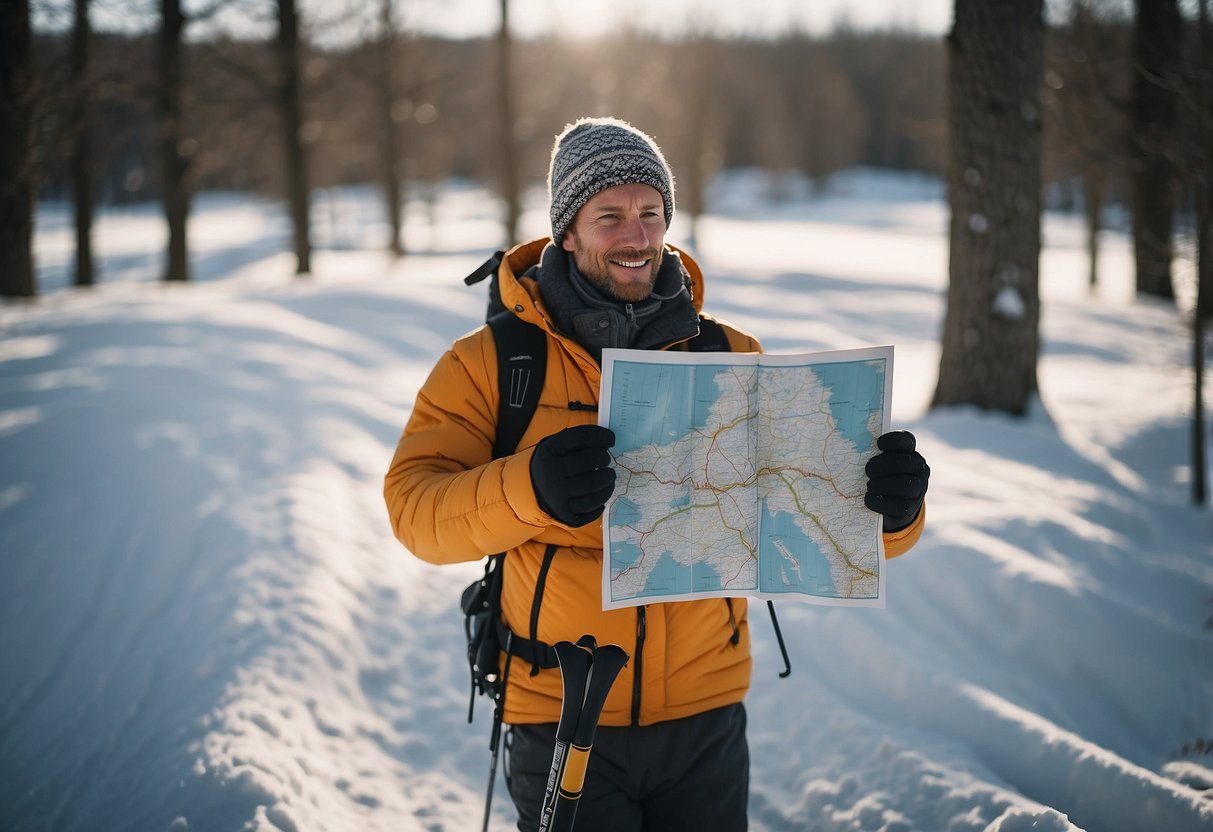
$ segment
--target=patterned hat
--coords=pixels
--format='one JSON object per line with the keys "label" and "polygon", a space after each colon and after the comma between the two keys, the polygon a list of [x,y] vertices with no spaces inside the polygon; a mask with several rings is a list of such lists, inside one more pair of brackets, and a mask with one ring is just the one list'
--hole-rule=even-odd
{"label": "patterned hat", "polygon": [[552,239],[559,244],[579,209],[596,194],[610,187],[626,184],[647,184],[662,195],[666,227],[670,225],[675,207],[673,175],[661,151],[649,136],[621,120],[613,118],[584,118],[567,126],[554,143],[548,177]]}

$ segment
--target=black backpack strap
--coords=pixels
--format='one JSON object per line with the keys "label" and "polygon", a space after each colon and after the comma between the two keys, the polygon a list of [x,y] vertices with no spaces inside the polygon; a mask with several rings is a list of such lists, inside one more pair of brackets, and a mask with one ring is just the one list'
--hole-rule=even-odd
{"label": "black backpack strap", "polygon": [[[548,544],[546,548],[540,571],[537,578],[529,624],[530,640],[535,649],[548,646],[537,639],[537,633],[540,610],[548,573],[558,547],[554,544]],[[532,656],[531,660],[532,664],[531,675],[536,676],[541,668],[539,656]]]}
{"label": "black backpack strap", "polygon": [[[515,452],[536,410],[545,379],[547,347],[547,335],[542,329],[519,318],[508,310],[489,318],[488,323],[495,339],[498,361],[498,384],[499,396],[497,434],[494,441],[493,458],[500,458]],[[530,662],[533,676],[541,668],[556,667],[555,654],[551,646],[537,640],[535,633],[546,575],[556,549],[556,545],[548,545],[532,604],[529,639],[509,632],[500,619],[499,589],[496,605],[495,625],[500,645],[509,645],[506,652]]]}
{"label": "black backpack strap", "polygon": [[[493,722],[490,737],[491,762],[485,805],[483,829],[488,830],[504,713],[504,699],[513,657],[527,651],[533,667],[557,666],[553,649],[532,639],[521,639],[506,628],[501,620],[501,594],[504,576],[505,553],[490,556],[486,562],[485,578],[465,590],[463,602],[472,674],[472,691],[469,706],[469,723],[477,690],[491,694],[494,704]],[[464,280],[469,286],[491,276],[488,324],[494,337],[498,367],[498,416],[492,453],[494,460],[514,453],[537,408],[546,372],[547,336],[542,329],[524,321],[502,307],[495,274],[505,253],[498,252]],[[497,669],[501,649],[506,652],[505,669],[499,676]],[[541,647],[553,654],[550,664]],[[550,545],[546,560],[550,560],[555,547]],[[474,632],[470,619],[474,613],[477,628]],[[537,611],[539,600],[538,590],[534,603]]]}
{"label": "black backpack strap", "polygon": [[546,333],[539,327],[524,321],[507,310],[490,318],[488,322],[495,340],[498,359],[498,381],[499,399],[497,433],[493,448],[493,458],[500,458],[514,453],[536,410],[545,378],[547,343]]}
{"label": "black backpack strap", "polygon": [[469,286],[473,285],[495,274],[501,263],[504,258],[505,253],[503,250],[499,250],[470,274],[464,278],[465,284]]}
{"label": "black backpack strap", "polygon": [[555,668],[559,666],[558,658],[553,647],[547,643],[526,638],[518,635],[509,630],[498,616],[496,620],[496,631],[500,643],[509,654],[516,657],[520,660],[542,669]]}
{"label": "black backpack strap", "polygon": [[505,256],[505,252],[500,249],[464,279],[465,284],[470,286],[480,282],[487,278],[491,278],[486,314],[486,320],[504,311],[504,306],[501,300],[497,276],[498,269]]}

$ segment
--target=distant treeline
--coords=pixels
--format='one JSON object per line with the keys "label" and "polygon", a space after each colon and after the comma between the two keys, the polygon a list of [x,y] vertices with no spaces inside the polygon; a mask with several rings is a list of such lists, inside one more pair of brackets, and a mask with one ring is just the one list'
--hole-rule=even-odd
{"label": "distant treeline", "polygon": [[[552,39],[514,41],[512,54],[517,170],[524,183],[542,181],[552,138],[566,123],[582,115],[618,114],[653,134],[667,151],[693,211],[700,184],[719,169],[741,167],[802,171],[820,185],[835,171],[858,164],[943,174],[947,163],[947,57],[945,40],[908,32],[841,30],[822,37],[792,33],[772,39],[726,39],[715,35],[666,39],[634,32],[582,42]],[[321,49],[301,43],[303,117],[301,131],[312,187],[384,181],[384,143],[396,142],[395,176],[421,185],[454,176],[494,184],[499,169],[497,41],[451,40],[394,32],[340,49]],[[181,156],[188,160],[189,190],[226,189],[281,195],[284,185],[277,99],[281,85],[272,42],[224,38],[182,43]],[[1107,183],[1118,182],[1131,68],[1128,56],[1131,29],[1128,20],[1054,29],[1049,34],[1045,97],[1045,181],[1069,182],[1098,164]],[[101,203],[160,197],[155,98],[158,90],[156,32],[137,36],[94,33],[87,74],[96,194]],[[43,197],[69,197],[68,165],[75,127],[69,118],[71,36],[35,34],[37,182]]]}

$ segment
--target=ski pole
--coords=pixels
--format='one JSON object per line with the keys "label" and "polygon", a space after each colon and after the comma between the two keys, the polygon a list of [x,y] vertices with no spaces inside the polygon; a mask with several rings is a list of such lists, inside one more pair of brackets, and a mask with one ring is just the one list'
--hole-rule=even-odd
{"label": "ski pole", "polygon": [[562,677],[563,697],[560,717],[557,726],[551,767],[544,794],[539,827],[540,832],[544,832],[549,829],[556,795],[564,769],[568,750],[582,705],[590,671],[592,656],[591,648],[579,646],[585,637],[576,644],[566,641],[557,642],[554,647]]}
{"label": "ski pole", "polygon": [[618,674],[628,661],[628,654],[617,645],[597,646],[593,637],[586,635],[575,644],[565,641],[554,646],[561,669],[564,695],[551,768],[540,819],[539,832],[568,832],[572,829],[598,721],[607,696]]}
{"label": "ski pole", "polygon": [[493,794],[495,786],[501,740],[504,711],[504,701],[511,663],[513,658],[512,647],[513,633],[510,632],[505,646],[506,654],[505,668],[497,689],[493,692],[494,706],[493,723],[490,736],[490,767],[486,793],[482,832],[488,832]]}

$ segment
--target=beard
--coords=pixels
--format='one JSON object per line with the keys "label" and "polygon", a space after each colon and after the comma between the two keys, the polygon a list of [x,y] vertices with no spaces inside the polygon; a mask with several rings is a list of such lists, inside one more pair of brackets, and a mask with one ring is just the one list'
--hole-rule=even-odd
{"label": "beard", "polygon": [[[574,238],[574,261],[581,275],[604,297],[623,302],[636,302],[644,300],[652,294],[663,256],[663,249],[635,250],[619,250],[604,254],[585,250],[578,239]],[[632,268],[621,264],[642,262],[644,266]]]}

